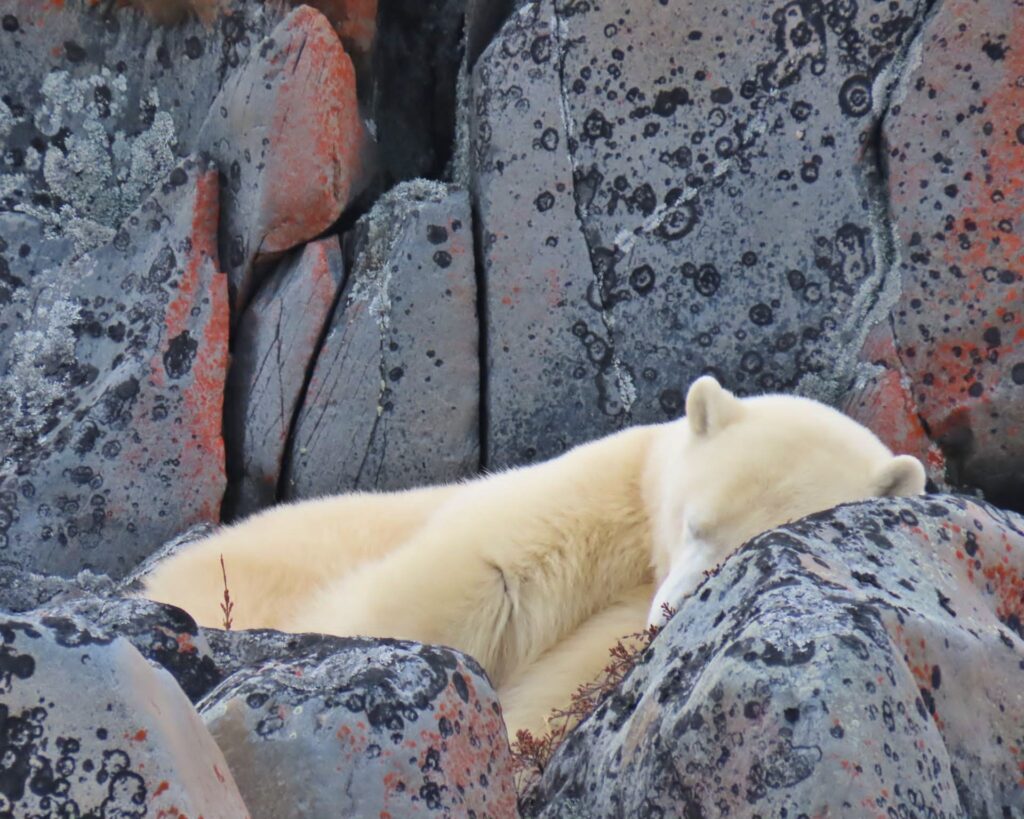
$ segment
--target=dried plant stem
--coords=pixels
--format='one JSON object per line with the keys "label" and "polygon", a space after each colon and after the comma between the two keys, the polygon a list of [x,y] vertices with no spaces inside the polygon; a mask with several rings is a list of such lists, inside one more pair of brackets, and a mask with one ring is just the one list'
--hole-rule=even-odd
{"label": "dried plant stem", "polygon": [[234,604],[231,598],[226,573],[225,563],[223,554],[220,555],[220,564],[222,571],[223,584],[224,588],[223,597],[223,602],[219,605],[223,614],[223,624],[225,630],[231,630],[233,622],[232,615]]}

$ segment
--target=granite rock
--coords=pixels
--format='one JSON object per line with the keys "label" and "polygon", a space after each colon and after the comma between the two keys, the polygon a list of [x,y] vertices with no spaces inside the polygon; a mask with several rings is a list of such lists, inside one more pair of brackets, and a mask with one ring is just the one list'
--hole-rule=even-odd
{"label": "granite rock", "polygon": [[473,80],[472,160],[486,285],[489,416],[487,467],[543,458],[622,426],[678,416],[687,384],[708,371],[739,393],[794,389],[836,404],[855,375],[864,336],[898,296],[898,282],[887,274],[892,256],[876,137],[892,79],[898,74],[929,6],[922,0],[880,4],[791,0],[769,12],[728,2],[670,0],[638,6],[625,0],[598,3],[540,0],[522,5],[476,63]]}
{"label": "granite rock", "polygon": [[150,662],[167,670],[191,701],[197,702],[226,676],[219,670],[205,637],[193,619],[184,611],[176,607],[139,598],[82,596],[75,599],[52,602],[30,614],[34,618],[63,618],[87,624],[92,633],[105,635],[110,639],[117,637],[126,639]]}
{"label": "granite rock", "polygon": [[838,508],[761,535],[740,550],[688,597],[624,682],[562,745],[538,786],[522,803],[526,816],[722,816],[726,815],[1015,816],[1024,811],[1024,782],[1019,755],[1024,732],[1024,517],[950,495],[868,502]]}
{"label": "granite rock", "polygon": [[358,109],[353,66],[334,30],[322,14],[305,5],[297,7],[254,49],[224,83],[196,140],[214,156],[226,180],[220,249],[236,310],[246,306],[256,283],[253,265],[260,257],[276,254],[312,239],[332,225],[361,184],[367,136]]}
{"label": "granite rock", "polygon": [[1024,34],[1024,11],[1017,3],[979,3],[966,0],[944,2],[924,29],[913,69],[903,79],[883,128],[889,169],[888,185],[894,231],[901,248],[902,296],[892,315],[897,348],[920,415],[949,460],[951,481],[982,488],[991,501],[1024,512],[1024,221],[1024,117],[1021,112],[1024,52],[1014,46]]}
{"label": "granite rock", "polygon": [[183,693],[166,672],[154,668],[123,638],[112,639],[71,618],[6,618],[0,625],[0,756],[5,774],[0,780],[0,813],[9,816],[88,816],[139,819],[144,816],[203,816],[209,819],[243,819],[249,815],[222,754]]}
{"label": "granite rock", "polygon": [[436,183],[417,181],[396,186],[358,223],[351,240],[354,263],[315,366],[293,434],[283,493],[285,498],[303,498],[358,489],[386,490],[454,480],[475,474],[479,464],[479,372],[476,291],[469,202],[466,192]]}
{"label": "granite rock", "polygon": [[218,270],[216,239],[218,187],[216,172],[202,158],[185,160],[170,172],[153,195],[128,217],[109,243],[36,277],[30,292],[18,291],[25,318],[13,337],[6,371],[0,374],[0,546],[4,559],[28,570],[70,576],[86,568],[119,577],[169,537],[196,522],[217,520],[224,486],[224,459],[221,432],[223,387],[227,362],[228,311],[226,282]]}
{"label": "granite rock", "polygon": [[234,344],[236,349],[229,372],[226,401],[225,440],[229,471],[229,489],[225,501],[225,519],[241,518],[275,503],[289,435],[322,337],[328,325],[346,274],[338,239],[334,237],[310,243],[282,263],[257,294],[239,321]]}
{"label": "granite rock", "polygon": [[325,658],[317,650],[307,659],[283,659],[236,672],[199,705],[206,725],[224,752],[254,819],[287,816],[467,816],[514,817],[516,809],[508,746],[496,697],[482,670],[474,661],[448,649],[399,642],[350,639],[335,641],[335,651]]}

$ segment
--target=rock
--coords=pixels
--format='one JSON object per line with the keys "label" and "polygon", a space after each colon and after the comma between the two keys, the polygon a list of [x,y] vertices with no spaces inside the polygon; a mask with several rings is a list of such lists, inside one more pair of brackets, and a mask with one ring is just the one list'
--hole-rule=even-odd
{"label": "rock", "polygon": [[353,646],[365,648],[374,645],[373,641],[356,640],[352,638],[315,634],[293,634],[266,629],[238,630],[226,630],[203,628],[203,633],[213,653],[217,667],[228,677],[239,671],[257,669],[269,663],[301,660],[307,663],[322,661],[342,652],[352,650]]}
{"label": "rock", "polygon": [[289,434],[319,345],[346,275],[337,237],[310,243],[279,266],[272,278],[261,288],[239,322],[228,383],[225,432],[229,473],[229,490],[224,502],[226,519],[242,518],[275,502]]}
{"label": "rock", "polygon": [[255,283],[252,265],[258,257],[280,253],[315,237],[335,222],[361,183],[365,134],[357,106],[354,68],[339,39],[324,16],[306,5],[293,10],[229,77],[212,105],[197,142],[212,153],[227,180],[221,231],[221,256],[229,277],[233,304],[238,310],[247,304]]}
{"label": "rock", "polygon": [[0,543],[5,559],[27,570],[71,576],[85,568],[119,577],[159,544],[196,521],[217,521],[224,484],[223,446],[221,438],[222,397],[227,359],[228,311],[226,283],[218,271],[216,240],[218,176],[202,159],[188,159],[171,172],[156,192],[128,218],[110,243],[34,279],[30,292],[18,291],[26,321],[12,339],[8,370],[0,376],[0,436],[4,456],[0,468]]}
{"label": "rock", "polygon": [[938,445],[933,442],[918,413],[911,382],[904,370],[895,346],[892,329],[889,322],[880,322],[873,327],[866,338],[860,357],[863,363],[856,380],[840,402],[840,409],[875,432],[893,452],[915,455],[924,465],[931,484],[937,488],[948,489],[946,478],[946,459]]}
{"label": "rock", "polygon": [[738,552],[688,598],[621,686],[560,748],[536,790],[523,803],[525,816],[673,815],[1014,816],[1024,811],[1024,785],[1016,737],[1024,736],[1024,702],[1019,689],[1024,660],[1024,518],[955,496],[875,501],[840,507],[760,536]]}
{"label": "rock", "polygon": [[353,639],[340,641],[336,654],[270,662],[257,669],[238,671],[199,705],[206,724],[224,752],[254,818],[290,816],[367,816],[416,817],[429,815],[515,817],[516,801],[510,770],[510,756],[496,697],[482,670],[470,659],[448,649],[399,642]]}
{"label": "rock", "polygon": [[479,463],[479,371],[475,282],[469,202],[465,192],[439,184],[419,181],[396,186],[357,226],[353,240],[355,261],[318,358],[292,438],[284,495],[290,499],[361,489],[394,489],[453,480],[475,474]]}
{"label": "rock", "polygon": [[72,579],[23,571],[11,565],[2,565],[0,569],[0,610],[10,613],[28,612],[48,604],[72,600],[85,596],[104,597],[113,593],[116,587],[113,581],[105,575],[98,575],[88,571],[82,571]]}
{"label": "rock", "polygon": [[180,534],[172,538],[153,552],[130,572],[121,579],[117,586],[120,593],[133,595],[144,591],[144,580],[158,565],[172,556],[185,547],[214,533],[217,527],[209,522],[204,522],[191,527]]}
{"label": "rock", "polygon": [[0,784],[0,809],[10,816],[94,816],[98,817],[203,816],[209,819],[241,819],[248,814],[223,756],[171,675],[150,666],[126,640],[108,638],[73,620],[54,617],[5,619],[0,627],[0,716],[4,729],[0,737],[0,755],[4,760],[4,775]]}
{"label": "rock", "polygon": [[[222,24],[208,28],[195,19],[169,29],[156,29],[142,15],[86,0],[40,3],[35,0],[9,0],[4,6],[0,40],[0,145],[0,212],[18,211],[32,217],[44,228],[46,237],[67,240],[78,254],[109,242],[121,224],[168,174],[182,157],[199,149],[197,134],[220,88],[254,46],[270,32],[283,14],[281,5],[234,0]],[[31,261],[39,250],[38,242],[31,242]]]}
{"label": "rock", "polygon": [[539,459],[627,424],[677,417],[687,384],[707,371],[740,393],[798,390],[836,404],[855,375],[858,351],[868,330],[897,297],[898,282],[887,276],[889,227],[877,215],[885,200],[874,144],[890,77],[898,71],[929,4],[915,0],[878,4],[788,2],[769,15],[728,2],[565,3],[542,0],[520,7],[477,62],[474,74],[473,167],[483,249],[488,325],[488,468]]}
{"label": "rock", "polygon": [[184,611],[176,607],[138,598],[103,598],[89,596],[67,601],[53,602],[32,614],[34,618],[62,618],[87,623],[91,633],[125,638],[148,660],[168,671],[191,701],[196,702],[222,680],[225,675],[219,670],[205,637],[191,617]]}
{"label": "rock", "polygon": [[902,81],[884,129],[888,155],[892,219],[901,254],[902,295],[893,316],[897,345],[919,412],[949,460],[953,482],[982,488],[991,501],[1024,512],[1024,268],[1021,263],[1024,186],[1021,182],[1021,158],[1024,145],[1019,80],[1024,71],[1024,55],[1011,45],[1024,35],[1024,16],[1015,4],[975,4],[956,0],[942,5],[923,32],[916,66]]}

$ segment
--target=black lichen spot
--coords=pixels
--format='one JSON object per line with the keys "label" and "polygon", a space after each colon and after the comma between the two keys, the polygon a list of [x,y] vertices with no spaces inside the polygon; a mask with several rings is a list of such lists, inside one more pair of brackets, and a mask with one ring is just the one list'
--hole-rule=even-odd
{"label": "black lichen spot", "polygon": [[548,191],[545,191],[537,196],[534,203],[538,211],[542,213],[548,211],[554,206],[555,200],[554,195]]}
{"label": "black lichen spot", "polygon": [[763,303],[758,303],[750,308],[748,315],[751,321],[758,326],[766,326],[773,323],[774,318],[772,309],[767,305]]}
{"label": "black lichen spot", "polygon": [[645,264],[633,270],[629,278],[629,282],[634,291],[641,295],[645,295],[653,289],[656,279],[654,272],[651,266]]}
{"label": "black lichen spot", "polygon": [[860,117],[868,113],[872,106],[872,92],[870,80],[865,75],[854,75],[846,80],[840,90],[839,103],[844,114],[850,117]]}
{"label": "black lichen spot", "polygon": [[654,232],[659,237],[668,241],[673,241],[683,238],[691,232],[697,220],[694,208],[688,203],[683,202],[678,204],[669,211]]}
{"label": "black lichen spot", "polygon": [[601,139],[610,139],[613,134],[613,128],[601,112],[595,109],[590,112],[583,124],[582,132],[583,138],[592,142]]}
{"label": "black lichen spot", "polygon": [[669,388],[661,392],[659,399],[659,403],[663,411],[670,417],[675,417],[681,410],[683,406],[683,396],[679,390],[673,388]]}
{"label": "black lichen spot", "polygon": [[1000,61],[1004,59],[1006,54],[1006,48],[1001,44],[990,41],[985,43],[982,47],[983,52],[993,61]]}
{"label": "black lichen spot", "polygon": [[433,254],[433,260],[436,265],[442,268],[448,268],[452,262],[452,255],[446,251],[439,250]]}
{"label": "black lichen spot", "polygon": [[1015,385],[1024,386],[1024,362],[1022,362],[1014,365],[1011,369],[1011,379]]}
{"label": "black lichen spot", "polygon": [[179,379],[190,372],[198,347],[198,342],[192,338],[189,332],[185,330],[169,342],[168,348],[163,357],[164,368],[171,379]]}
{"label": "black lichen spot", "polygon": [[727,87],[721,87],[712,90],[710,97],[711,101],[717,104],[727,104],[733,101],[733,95],[731,90]]}
{"label": "black lichen spot", "polygon": [[426,234],[428,242],[434,245],[438,245],[443,243],[448,240],[448,231],[444,226],[438,225],[429,225],[427,228]]}
{"label": "black lichen spot", "polygon": [[198,37],[192,36],[185,41],[185,55],[194,60],[200,58],[204,52],[204,47],[203,43]]}
{"label": "black lichen spot", "polygon": [[652,110],[657,115],[663,117],[668,117],[675,113],[677,107],[688,104],[690,100],[688,92],[684,88],[678,87],[672,89],[661,91],[657,94]]}
{"label": "black lichen spot", "polygon": [[467,684],[462,674],[458,672],[454,672],[452,675],[452,683],[457,693],[464,702],[468,703],[469,699],[469,693]]}
{"label": "black lichen spot", "polygon": [[943,594],[940,590],[936,589],[937,598],[940,606],[942,608],[953,617],[957,617],[957,613],[950,605],[951,599]]}
{"label": "black lichen spot", "polygon": [[3,16],[2,21],[2,29],[7,32],[14,32],[18,30],[19,26],[18,20],[14,15],[8,14]]}

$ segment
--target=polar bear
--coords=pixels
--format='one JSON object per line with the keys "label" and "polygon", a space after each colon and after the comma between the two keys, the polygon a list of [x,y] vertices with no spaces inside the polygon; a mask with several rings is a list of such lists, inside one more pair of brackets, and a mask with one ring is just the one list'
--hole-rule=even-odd
{"label": "polar bear", "polygon": [[191,545],[156,568],[146,580],[146,596],[186,608],[203,625],[220,626],[223,589],[220,562],[222,555],[234,602],[234,626],[398,638],[449,645],[477,658],[500,694],[509,731],[542,729],[552,706],[567,705],[574,688],[599,674],[616,639],[657,619],[661,600],[674,604],[735,549],[760,532],[838,504],[878,496],[921,494],[925,473],[916,458],[893,455],[869,430],[820,402],[790,396],[735,397],[710,377],[701,377],[688,389],[685,418],[665,423],[634,427],[577,447],[549,461],[489,475],[465,483],[389,493],[358,493],[296,503],[271,509]]}

